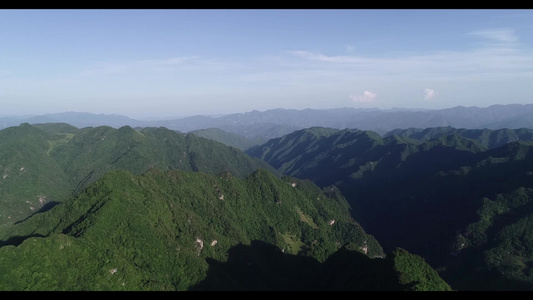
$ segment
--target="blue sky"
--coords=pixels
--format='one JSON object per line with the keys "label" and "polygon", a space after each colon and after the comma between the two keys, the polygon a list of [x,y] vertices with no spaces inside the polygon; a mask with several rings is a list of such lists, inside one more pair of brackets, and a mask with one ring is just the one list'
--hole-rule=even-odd
{"label": "blue sky", "polygon": [[410,9],[330,9],[288,9],[200,10],[172,9],[22,10],[0,9],[0,115],[38,114],[71,111],[126,115],[135,118],[143,118],[222,114],[279,108],[337,108],[341,107],[388,108],[396,107],[438,109],[461,105],[485,107],[495,104],[533,103],[533,10]]}

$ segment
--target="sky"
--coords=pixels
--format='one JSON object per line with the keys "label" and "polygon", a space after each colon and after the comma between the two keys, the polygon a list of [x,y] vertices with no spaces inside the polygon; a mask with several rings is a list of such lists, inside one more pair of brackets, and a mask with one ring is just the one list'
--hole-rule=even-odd
{"label": "sky", "polygon": [[496,104],[533,104],[533,10],[521,9],[227,9],[0,9],[0,115],[20,115],[54,113],[69,111],[124,115],[139,119],[197,115],[215,115],[280,108],[293,109],[323,109],[347,107],[388,109],[392,108],[439,109],[460,106],[487,107]]}

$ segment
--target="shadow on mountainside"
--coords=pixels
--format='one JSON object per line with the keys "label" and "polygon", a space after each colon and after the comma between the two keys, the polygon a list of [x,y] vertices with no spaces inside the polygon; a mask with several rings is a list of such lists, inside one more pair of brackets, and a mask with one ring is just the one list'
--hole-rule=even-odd
{"label": "shadow on mountainside", "polygon": [[396,274],[390,261],[385,259],[371,259],[360,252],[341,249],[330,257],[323,263],[309,257],[285,254],[276,246],[260,241],[254,241],[249,245],[238,245],[230,249],[227,262],[222,262],[207,258],[210,267],[205,280],[189,289],[193,291],[316,291],[397,290],[409,290],[409,286],[399,284]]}
{"label": "shadow on mountainside", "polygon": [[45,203],[38,211],[37,211],[25,218],[21,220],[14,223],[14,224],[18,224],[21,223],[35,215],[46,212],[56,206],[56,205],[61,203],[62,202],[53,201]]}
{"label": "shadow on mountainside", "polygon": [[[8,245],[18,246],[19,245],[25,240],[29,238],[36,237],[44,237],[43,235],[37,234],[30,234],[32,235],[22,236],[13,236],[8,239],[4,240],[0,240],[0,247]],[[61,202],[52,201],[46,203],[37,211],[22,220],[16,222],[13,224],[17,224],[22,222],[28,219],[37,214],[43,213],[51,209]]]}

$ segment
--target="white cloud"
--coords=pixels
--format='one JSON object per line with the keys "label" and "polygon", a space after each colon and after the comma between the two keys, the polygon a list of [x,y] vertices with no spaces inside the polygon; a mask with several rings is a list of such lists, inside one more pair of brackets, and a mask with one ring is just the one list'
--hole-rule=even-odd
{"label": "white cloud", "polygon": [[426,88],[423,92],[424,96],[424,100],[428,100],[433,98],[436,94],[436,92],[432,89],[430,89]]}
{"label": "white cloud", "polygon": [[361,95],[351,95],[350,94],[349,99],[355,102],[366,103],[374,102],[377,96],[376,94],[369,91],[363,91],[365,92]]}

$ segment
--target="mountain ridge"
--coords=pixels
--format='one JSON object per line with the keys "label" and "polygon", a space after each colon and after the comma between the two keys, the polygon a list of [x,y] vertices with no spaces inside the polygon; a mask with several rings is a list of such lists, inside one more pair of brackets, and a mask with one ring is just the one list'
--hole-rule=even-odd
{"label": "mountain ridge", "polygon": [[[531,289],[533,280],[529,275],[532,244],[523,241],[532,235],[526,230],[519,229],[520,234],[512,235],[508,233],[512,226],[525,226],[531,215],[529,207],[533,201],[530,191],[533,162],[533,145],[529,130],[462,130],[446,127],[409,131],[399,130],[385,137],[363,130],[333,130],[329,136],[314,135],[315,129],[304,129],[247,150],[249,155],[263,159],[287,175],[310,180],[321,186],[335,185],[346,198],[352,208],[352,214],[370,234],[374,234],[386,251],[397,245],[423,257],[435,268],[443,271],[447,281],[464,289],[480,288],[475,282],[475,278],[483,278],[497,289]],[[513,197],[521,199],[524,210],[517,209]],[[521,243],[520,249],[514,249],[508,243]],[[457,261],[472,260],[461,268]],[[516,255],[507,257],[501,248]],[[478,257],[491,257],[484,262]],[[488,236],[484,240],[478,236]],[[464,272],[471,276],[460,275]]]}
{"label": "mountain ridge", "polygon": [[221,173],[228,172],[238,177],[244,177],[258,168],[264,168],[273,172],[279,176],[278,172],[264,162],[250,157],[240,150],[220,143],[190,134],[186,134],[163,128],[145,128],[138,130],[125,126],[116,129],[110,126],[88,127],[80,129],[64,123],[53,123],[34,125],[25,124],[0,130],[1,141],[0,146],[0,170],[1,174],[0,191],[2,209],[0,213],[0,224],[17,222],[42,209],[45,205],[63,201],[100,177],[110,170],[123,169],[139,174],[155,167],[166,169],[179,169],[212,173]]}
{"label": "mountain ridge", "polygon": [[[530,219],[533,214],[533,188],[531,181],[533,162],[533,130],[526,128],[456,128],[451,126],[399,128],[383,133],[365,129],[313,126],[293,131],[243,151],[200,137],[193,132],[183,133],[163,127],[99,126],[78,128],[68,123],[24,124],[0,130],[5,142],[0,147],[4,159],[1,192],[25,189],[14,185],[26,176],[43,169],[56,175],[36,177],[30,180],[46,185],[69,178],[66,188],[81,199],[91,199],[83,211],[72,213],[83,205],[73,200],[40,210],[8,226],[0,226],[0,234],[8,268],[6,282],[28,275],[8,262],[12,249],[31,249],[34,242],[46,249],[80,241],[96,227],[101,233],[112,227],[142,232],[152,227],[161,229],[156,234],[173,234],[165,213],[145,224],[152,208],[143,208],[149,198],[166,199],[180,195],[182,203],[216,213],[215,206],[203,207],[212,199],[217,203],[247,195],[258,200],[247,204],[241,203],[237,211],[244,211],[265,201],[274,207],[289,205],[294,190],[300,188],[306,201],[327,197],[337,203],[338,209],[355,220],[365,234],[351,232],[357,236],[368,234],[376,237],[375,242],[387,252],[398,246],[424,258],[455,288],[460,290],[479,289],[531,289],[533,285],[533,249]],[[205,219],[199,214],[192,218],[205,223],[199,232],[212,227],[225,232],[230,228],[247,242],[258,240],[259,244],[234,249],[238,253],[262,253],[275,258],[275,247],[287,252],[309,247],[319,219],[327,215],[296,206],[283,219],[299,218],[291,227],[304,229],[299,235],[269,224],[277,216],[266,214],[246,220],[246,225],[232,226],[233,222],[220,216]],[[170,289],[195,286],[200,289],[216,288],[221,275],[230,282],[244,279],[228,270],[243,269],[245,260],[206,260],[201,270],[212,270],[213,281],[194,275],[195,283],[178,283],[176,279],[181,267],[163,272],[173,278],[170,282],[147,271],[150,255],[138,253],[130,248],[119,256],[130,256],[132,265],[121,270],[135,274],[130,283],[147,288]],[[480,110],[460,107],[449,120],[460,120],[462,114],[473,120]],[[76,218],[68,223],[53,223],[54,218],[69,219],[64,217],[50,217],[74,204],[69,211]],[[114,221],[104,214],[115,215],[127,210],[129,199],[143,205]],[[245,157],[270,164],[270,171],[255,167],[239,174],[243,165],[255,165]],[[281,111],[287,119],[294,111],[279,110],[266,115],[256,110],[250,114],[267,121]],[[271,123],[249,123],[244,115],[231,126],[252,128]],[[289,288],[274,277],[288,274],[267,273],[272,284],[267,289]],[[301,263],[278,256],[274,261],[258,260],[253,262],[264,266],[286,260],[288,265]],[[325,251],[316,249],[311,251],[322,263],[335,248]],[[43,270],[50,266],[40,264],[32,276],[56,276]],[[44,201],[55,198],[35,191],[31,185],[30,195]],[[524,110],[521,121],[527,120],[527,110],[522,106],[504,106],[507,111]],[[238,288],[266,287],[261,279]],[[140,214],[141,220],[115,224],[118,219],[128,219]],[[79,247],[81,257],[98,255]],[[322,268],[310,261],[308,268],[312,273]],[[497,124],[509,121],[502,111]],[[442,115],[431,117],[433,121],[445,123]],[[113,236],[120,241],[135,244],[119,235]],[[177,177],[183,179],[184,186],[175,186]],[[28,277],[24,277],[30,287],[38,287]],[[316,112],[305,110],[307,121]],[[485,287],[477,285],[476,278],[487,282]],[[179,161],[184,166],[183,170],[173,169]],[[215,134],[224,135],[223,129],[217,129]],[[90,276],[70,273],[76,278]],[[263,228],[260,219],[271,226]],[[270,242],[278,245],[268,251]],[[105,202],[106,197],[114,198],[114,202]],[[503,107],[491,107],[493,113]],[[330,272],[328,280],[337,276]],[[182,218],[179,226],[188,223]],[[93,268],[90,273],[100,272]]]}
{"label": "mountain ridge", "polygon": [[286,109],[280,108],[263,111],[254,110],[249,112],[229,114],[215,117],[200,115],[163,120],[143,121],[134,119],[121,115],[110,115],[75,112],[50,114],[28,117],[0,117],[0,127],[17,126],[21,123],[68,123],[76,127],[101,126],[121,127],[127,125],[133,127],[165,127],[169,129],[184,132],[210,128],[216,128],[251,138],[259,138],[268,139],[281,136],[295,130],[317,126],[341,129],[348,128],[355,128],[374,131],[381,134],[397,129],[437,127],[449,126],[459,128],[481,129],[514,128],[533,128],[533,104],[509,104],[505,105],[493,105],[486,107],[471,107],[459,106],[450,108],[421,110],[411,109],[374,109],[352,108],[316,109]]}

